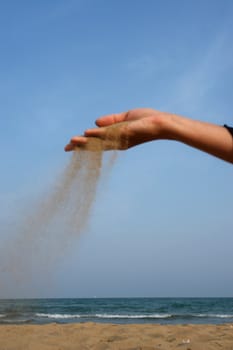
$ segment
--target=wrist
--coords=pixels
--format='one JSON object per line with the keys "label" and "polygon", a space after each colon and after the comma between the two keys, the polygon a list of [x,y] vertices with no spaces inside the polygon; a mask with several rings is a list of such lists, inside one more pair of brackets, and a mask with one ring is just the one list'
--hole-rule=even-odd
{"label": "wrist", "polygon": [[155,139],[159,139],[176,140],[177,138],[177,132],[178,134],[177,126],[179,123],[179,116],[170,113],[164,112],[157,112],[154,116],[153,125],[154,123],[154,129]]}

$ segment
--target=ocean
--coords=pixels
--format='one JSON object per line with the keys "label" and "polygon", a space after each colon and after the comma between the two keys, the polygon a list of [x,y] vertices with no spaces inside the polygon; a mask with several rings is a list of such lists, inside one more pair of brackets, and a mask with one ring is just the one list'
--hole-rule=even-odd
{"label": "ocean", "polygon": [[122,324],[139,323],[174,324],[220,324],[233,322],[233,298],[91,298],[89,299],[72,298],[68,299],[4,299],[0,300],[0,324],[45,324],[54,322],[59,323],[96,322]]}

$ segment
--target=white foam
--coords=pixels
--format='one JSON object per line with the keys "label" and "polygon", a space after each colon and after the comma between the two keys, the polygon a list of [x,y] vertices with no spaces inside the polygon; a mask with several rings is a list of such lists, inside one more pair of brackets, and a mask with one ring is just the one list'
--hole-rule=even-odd
{"label": "white foam", "polygon": [[36,315],[37,317],[41,317],[57,319],[81,318],[95,318],[116,319],[148,319],[146,318],[155,319],[169,318],[173,316],[172,315],[168,314],[149,314],[151,315],[143,314],[132,315],[126,314],[88,314],[84,315],[76,314],[55,314],[37,313]]}
{"label": "white foam", "polygon": [[233,314],[195,314],[191,316],[197,317],[210,318],[233,318]]}
{"label": "white foam", "polygon": [[39,317],[51,318],[56,319],[63,319],[76,318],[80,318],[81,316],[77,314],[74,315],[70,314],[50,314],[40,313],[36,313],[36,316]]}
{"label": "white foam", "polygon": [[172,316],[173,315],[167,314],[149,314],[151,315],[143,314],[132,315],[124,314],[96,314],[95,316],[99,318],[111,318],[128,319],[137,319],[154,318],[168,318]]}

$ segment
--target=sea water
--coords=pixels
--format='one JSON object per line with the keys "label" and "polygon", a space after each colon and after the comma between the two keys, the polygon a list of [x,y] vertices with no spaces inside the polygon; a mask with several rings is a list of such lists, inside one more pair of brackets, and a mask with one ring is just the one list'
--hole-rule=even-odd
{"label": "sea water", "polygon": [[176,324],[220,324],[233,322],[233,298],[89,298],[85,299],[77,298],[69,299],[22,299],[0,300],[0,324],[44,324],[53,322],[60,323],[96,322],[122,324],[139,323]]}

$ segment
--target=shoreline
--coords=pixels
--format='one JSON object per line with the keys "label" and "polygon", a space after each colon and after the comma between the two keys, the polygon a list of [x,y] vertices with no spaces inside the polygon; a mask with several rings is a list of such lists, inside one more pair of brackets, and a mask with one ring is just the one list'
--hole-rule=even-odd
{"label": "shoreline", "polygon": [[218,350],[216,349],[233,350],[233,323],[215,324],[178,324],[174,325],[148,324],[123,324],[101,323],[84,322],[80,323],[61,324],[55,323],[31,325],[33,324],[21,325],[0,325],[0,338],[1,350],[19,350],[23,349],[32,350],[78,350],[94,349],[99,350],[149,350],[164,349],[168,350],[173,349],[198,350]]}

